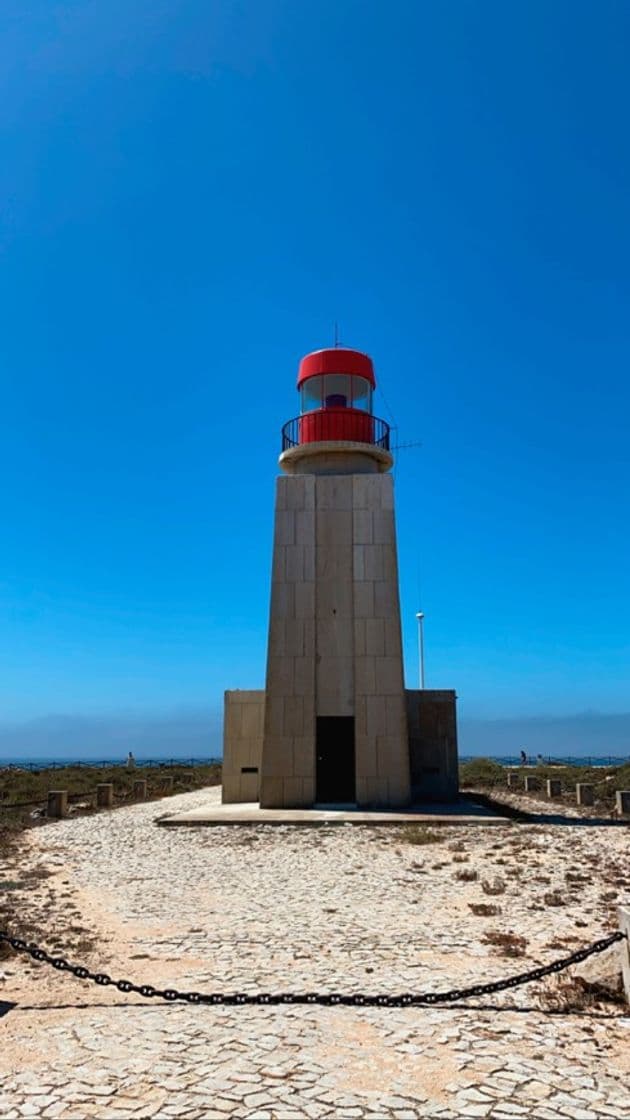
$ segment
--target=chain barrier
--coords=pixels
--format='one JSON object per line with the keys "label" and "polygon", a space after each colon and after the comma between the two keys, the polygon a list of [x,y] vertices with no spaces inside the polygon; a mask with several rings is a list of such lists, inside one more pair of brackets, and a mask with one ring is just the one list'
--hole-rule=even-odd
{"label": "chain barrier", "polygon": [[170,1002],[182,1000],[190,1004],[206,1004],[217,1006],[306,1005],[399,1008],[454,1002],[469,998],[498,993],[560,972],[567,968],[609,948],[612,944],[626,938],[627,934],[618,931],[552,963],[503,980],[440,992],[386,994],[332,993],[214,993],[186,992],[171,988],[159,989],[147,984],[138,985],[128,980],[115,980],[104,972],[94,973],[85,967],[72,964],[62,957],[51,956],[43,949],[22,939],[10,936],[6,931],[0,931],[0,943],[8,943],[15,951],[30,955],[34,960],[49,964],[58,971],[67,972],[82,980],[89,980],[100,986],[113,986],[119,991],[126,994],[133,992],[147,998],[158,998]]}
{"label": "chain barrier", "polygon": [[13,803],[0,803],[0,810],[11,811],[34,807],[45,807],[46,803],[46,798],[41,798],[37,800]]}

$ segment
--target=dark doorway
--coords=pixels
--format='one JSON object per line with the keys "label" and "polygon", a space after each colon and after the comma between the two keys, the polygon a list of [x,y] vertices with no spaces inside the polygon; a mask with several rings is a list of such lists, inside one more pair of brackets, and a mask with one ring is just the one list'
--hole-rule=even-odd
{"label": "dark doorway", "polygon": [[355,775],[355,750],[354,717],[317,717],[316,724],[316,802],[322,804],[354,804],[356,800]]}

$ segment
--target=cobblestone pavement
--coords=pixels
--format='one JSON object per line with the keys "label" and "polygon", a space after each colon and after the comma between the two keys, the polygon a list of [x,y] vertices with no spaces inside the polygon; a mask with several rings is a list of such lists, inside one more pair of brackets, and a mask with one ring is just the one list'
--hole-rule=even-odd
{"label": "cobblestone pavement", "polygon": [[[72,958],[134,981],[204,990],[333,990],[390,992],[435,989],[507,976],[571,951],[614,927],[614,905],[629,898],[628,829],[558,825],[439,827],[436,842],[411,845],[403,832],[358,827],[158,829],[154,818],[219,797],[216,789],[61,822],[30,832],[22,869],[43,864],[53,874],[36,885],[49,910],[49,948],[55,948],[57,931],[77,918],[94,933],[94,944]],[[133,1117],[271,1120],[334,1117],[410,1120],[422,1117],[534,1120],[630,1118],[630,1014],[613,1002],[569,1011],[575,992],[567,978],[533,984],[473,1006],[395,1010],[334,1008],[218,1008],[154,1003],[102,989],[15,956],[0,963],[0,1117],[129,1120]]]}

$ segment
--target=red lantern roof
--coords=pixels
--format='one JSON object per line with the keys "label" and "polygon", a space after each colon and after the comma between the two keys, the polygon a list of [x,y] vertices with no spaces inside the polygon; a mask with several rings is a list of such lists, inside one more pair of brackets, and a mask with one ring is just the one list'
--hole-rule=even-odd
{"label": "red lantern roof", "polygon": [[298,388],[306,379],[323,374],[350,374],[363,377],[375,388],[375,380],[373,364],[369,356],[361,352],[343,347],[317,350],[305,356],[300,363],[297,382]]}

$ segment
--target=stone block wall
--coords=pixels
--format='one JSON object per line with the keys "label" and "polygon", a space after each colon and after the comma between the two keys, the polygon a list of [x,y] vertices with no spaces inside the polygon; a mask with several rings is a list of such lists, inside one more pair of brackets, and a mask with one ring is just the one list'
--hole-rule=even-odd
{"label": "stone block wall", "polygon": [[261,805],[271,807],[295,807],[313,805],[316,795],[316,717],[355,717],[356,793],[358,804],[405,805],[410,797],[407,715],[404,689],[392,479],[390,475],[340,475],[281,476],[277,484],[261,786]]}
{"label": "stone block wall", "polygon": [[270,616],[268,643],[263,755],[261,773],[261,804],[265,807],[302,807],[314,804],[315,790],[315,476],[277,478]]}
{"label": "stone block wall", "polygon": [[458,765],[456,711],[456,693],[452,690],[407,690],[406,694],[411,774],[412,797],[414,801],[435,800],[452,800],[458,796]]}
{"label": "stone block wall", "polygon": [[244,802],[255,802],[259,800],[260,786],[260,774],[264,724],[265,694],[263,690],[235,690],[224,692],[224,736],[222,778],[222,799],[223,803]]}
{"label": "stone block wall", "polygon": [[394,508],[393,478],[390,474],[352,476],[353,601],[354,631],[354,703],[356,746],[357,803],[366,806],[401,807],[409,803],[411,795],[406,704],[405,700]]}

